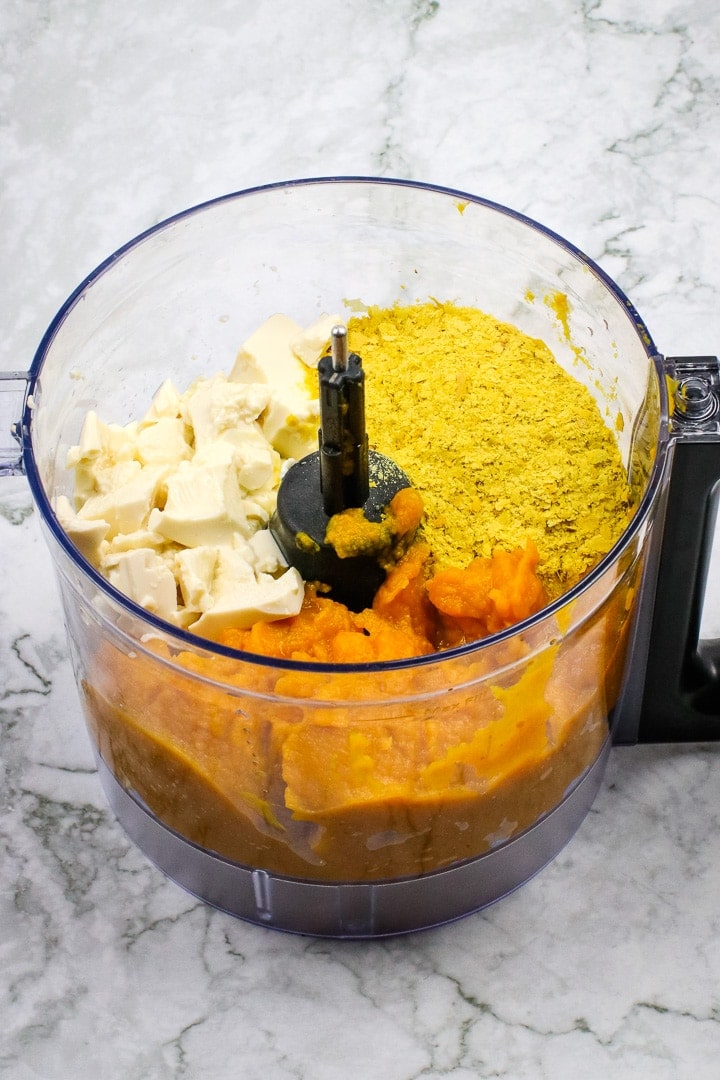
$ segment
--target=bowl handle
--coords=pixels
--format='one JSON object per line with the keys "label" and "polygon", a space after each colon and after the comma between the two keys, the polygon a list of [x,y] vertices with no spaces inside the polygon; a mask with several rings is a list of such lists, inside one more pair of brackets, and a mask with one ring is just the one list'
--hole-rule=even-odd
{"label": "bowl handle", "polygon": [[0,477],[8,475],[25,475],[22,449],[23,444],[21,417],[31,375],[27,372],[15,371],[0,372]]}
{"label": "bowl handle", "polygon": [[720,740],[720,641],[701,640],[701,622],[720,491],[720,370],[717,357],[669,357],[664,360],[665,369],[676,385],[663,521],[662,506],[656,524],[660,531],[654,561],[651,553],[642,594],[649,583],[652,596],[638,616],[630,673],[618,710],[620,714],[613,738],[614,743],[669,743]]}

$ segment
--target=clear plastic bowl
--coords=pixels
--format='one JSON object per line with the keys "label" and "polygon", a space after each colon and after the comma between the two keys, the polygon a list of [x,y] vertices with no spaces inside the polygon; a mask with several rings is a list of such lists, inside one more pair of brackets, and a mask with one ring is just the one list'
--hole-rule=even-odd
{"label": "clear plastic bowl", "polygon": [[[165,221],[109,257],[70,297],[49,329],[34,360],[24,465],[42,518],[60,583],[77,681],[106,793],[123,826],[163,871],[204,900],[245,919],[302,933],[368,938],[436,925],[482,907],[517,887],[554,856],[581,822],[598,788],[609,746],[613,712],[624,676],[637,586],[654,517],[666,443],[664,392],[652,342],[628,300],[594,264],[569,244],[532,221],[477,197],[409,182],[336,177],[274,185],[226,196]],[[355,297],[380,306],[432,297],[476,306],[546,342],[564,367],[586,384],[604,412],[608,400],[623,415],[617,438],[638,506],[620,542],[576,587],[531,619],[484,641],[412,660],[345,667],[277,661],[223,649],[159,620],[115,591],[73,546],[51,508],[57,494],[72,495],[73,479],[64,462],[90,408],[118,424],[140,417],[168,375],[181,389],[200,375],[230,369],[240,343],[271,314],[282,311],[305,323]],[[566,327],[542,298],[559,292],[569,300]]]}

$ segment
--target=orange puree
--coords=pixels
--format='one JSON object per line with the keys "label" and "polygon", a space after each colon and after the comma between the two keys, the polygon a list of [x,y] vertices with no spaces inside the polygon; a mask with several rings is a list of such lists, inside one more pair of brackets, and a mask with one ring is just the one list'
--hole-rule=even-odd
{"label": "orange puree", "polygon": [[380,522],[368,520],[361,507],[352,507],[332,516],[327,526],[325,539],[335,550],[341,559],[362,554],[377,555],[381,565],[390,564],[400,549],[412,540],[423,516],[423,503],[420,494],[410,486],[397,492],[386,509]]}
{"label": "orange puree", "polygon": [[497,550],[491,558],[476,558],[464,569],[450,568],[438,571],[428,584],[428,594],[431,602],[444,616],[445,631],[451,643],[476,640],[507,628],[537,612],[547,601],[545,590],[535,572],[539,559],[537,548],[532,540],[528,540],[524,549],[519,548],[511,552]]}
{"label": "orange puree", "polygon": [[[298,618],[230,634],[226,640],[289,657],[336,664],[319,670],[277,666],[288,661],[174,650],[159,638],[130,646],[79,622],[73,629],[83,655],[94,658],[83,684],[86,713],[98,749],[118,780],[141,798],[162,821],[192,841],[235,860],[276,873],[323,880],[371,880],[423,873],[479,854],[529,826],[552,809],[597,756],[608,734],[608,722],[623,667],[637,566],[632,565],[609,584],[601,582],[562,613],[507,639],[461,655],[436,652],[409,666],[361,668],[357,673],[337,666],[337,659],[364,662],[382,655],[406,656],[430,645],[428,634],[438,616],[425,587],[426,552],[417,544],[389,575],[372,610],[356,615],[312,591]],[[526,576],[534,556],[528,548],[513,558]],[[492,608],[494,619],[507,601],[519,602],[509,586]],[[445,604],[453,594],[442,577],[437,586]],[[477,611],[441,618],[477,619]]]}
{"label": "orange puree", "polygon": [[270,623],[257,622],[247,630],[228,629],[221,634],[220,643],[243,651],[285,659],[331,663],[360,663],[417,657],[451,645],[473,641],[518,623],[538,611],[546,601],[545,591],[535,572],[539,555],[532,540],[524,548],[510,553],[499,551],[490,558],[477,558],[466,568],[445,569],[429,577],[430,550],[426,545],[416,542],[389,572],[370,609],[354,614],[343,605],[319,595],[309,586],[301,612],[296,616]]}

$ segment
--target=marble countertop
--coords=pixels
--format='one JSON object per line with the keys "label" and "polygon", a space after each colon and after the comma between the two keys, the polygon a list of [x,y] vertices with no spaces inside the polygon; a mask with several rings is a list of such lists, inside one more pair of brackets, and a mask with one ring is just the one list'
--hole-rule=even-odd
{"label": "marble countertop", "polygon": [[[207,908],[161,876],[129,842],[104,803],[80,714],[53,573],[24,477],[13,477],[0,488],[0,1076],[15,1080],[170,1080],[426,1080],[504,1077],[520,1080],[716,1078],[720,1067],[720,747],[708,745],[615,748],[598,798],[574,839],[552,864],[510,898],[453,925],[403,938],[351,943],[295,937],[245,924]],[[720,347],[720,10],[714,0],[544,0],[531,6],[515,0],[326,0],[137,2],[32,0],[5,5],[1,16],[0,157],[3,290],[0,370],[26,369],[48,323],[66,296],[110,251],[166,216],[217,195],[270,181],[317,175],[380,175],[423,180],[466,190],[522,211],[567,238],[601,264],[633,300],[663,353],[716,353]],[[720,634],[720,587],[713,576],[706,599],[706,625]]]}

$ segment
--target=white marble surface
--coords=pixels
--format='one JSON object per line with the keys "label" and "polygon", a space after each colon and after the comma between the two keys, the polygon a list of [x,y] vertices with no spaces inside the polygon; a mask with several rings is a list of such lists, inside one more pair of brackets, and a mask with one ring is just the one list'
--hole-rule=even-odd
{"label": "white marble surface", "polygon": [[[0,489],[0,1075],[15,1080],[164,1080],[176,1077],[209,1080],[469,1080],[484,1076],[521,1080],[717,1078],[720,1066],[720,746],[615,749],[599,798],[576,837],[554,863],[512,897],[451,927],[402,939],[352,944],[296,938],[246,925],[202,906],[156,872],[130,844],[104,805],[79,712],[52,573],[25,482],[16,477]],[[717,352],[720,347],[720,10],[714,0],[488,0],[253,0],[125,0],[11,0],[0,7],[1,369],[25,368],[56,308],[87,272],[118,245],[172,212],[230,190],[295,176],[359,174],[407,177],[466,189],[528,213],[587,251],[627,290],[665,353]],[[720,591],[712,585],[707,616],[717,623]]]}

